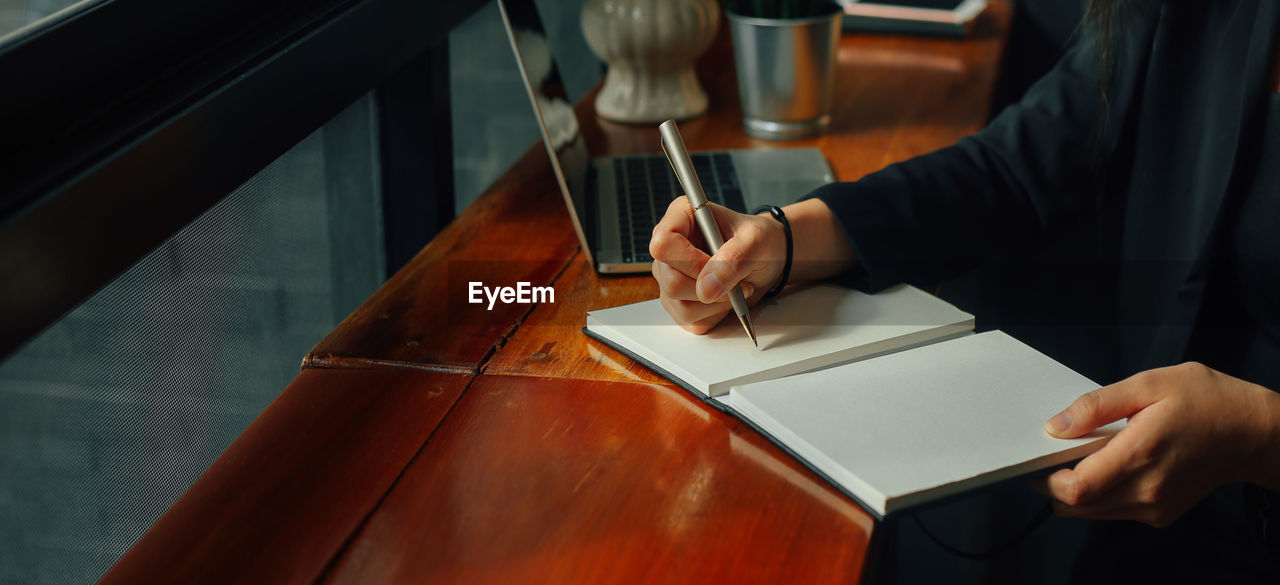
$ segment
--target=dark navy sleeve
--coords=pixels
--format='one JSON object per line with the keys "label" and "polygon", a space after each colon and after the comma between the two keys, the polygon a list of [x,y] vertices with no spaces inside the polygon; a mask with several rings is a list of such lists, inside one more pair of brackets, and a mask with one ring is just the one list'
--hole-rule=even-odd
{"label": "dark navy sleeve", "polygon": [[1150,45],[1149,30],[1136,26],[1113,46],[1114,63],[1106,96],[1100,91],[1101,61],[1097,44],[1088,33],[1080,36],[1052,71],[1035,84],[1020,102],[1005,109],[987,128],[946,148],[893,165],[854,182],[828,184],[804,197],[821,199],[836,214],[857,254],[858,266],[845,280],[854,287],[874,292],[903,281],[925,287],[973,267],[997,252],[1039,244],[1051,233],[1094,211],[1102,184],[1099,162],[1114,148]]}

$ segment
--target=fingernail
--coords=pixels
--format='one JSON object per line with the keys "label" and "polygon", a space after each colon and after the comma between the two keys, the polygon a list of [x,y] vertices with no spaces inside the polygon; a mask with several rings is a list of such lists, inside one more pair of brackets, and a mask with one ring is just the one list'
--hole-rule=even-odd
{"label": "fingernail", "polygon": [[1064,410],[1051,418],[1047,421],[1045,427],[1048,432],[1052,434],[1060,434],[1066,431],[1070,428],[1071,418],[1068,411]]}
{"label": "fingernail", "polygon": [[697,286],[699,297],[704,302],[711,302],[719,298],[723,292],[723,285],[714,273],[708,273],[699,280]]}

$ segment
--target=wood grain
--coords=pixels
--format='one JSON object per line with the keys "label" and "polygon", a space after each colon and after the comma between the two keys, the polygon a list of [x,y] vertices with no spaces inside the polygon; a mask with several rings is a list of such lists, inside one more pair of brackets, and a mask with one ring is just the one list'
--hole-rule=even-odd
{"label": "wood grain", "polygon": [[[658,291],[649,276],[601,277],[583,260],[541,144],[535,144],[504,177],[308,355],[303,365],[312,368],[389,367],[383,372],[308,370],[104,579],[113,582],[182,580],[359,583],[452,582],[856,582],[863,572],[873,523],[866,513],[754,432],[665,383],[643,367],[581,335],[585,311],[650,298]],[[970,40],[928,39],[865,35],[841,39],[833,128],[821,137],[780,143],[744,135],[726,27],[699,69],[711,99],[712,114],[682,123],[682,133],[692,149],[819,147],[841,180],[854,180],[885,165],[945,146],[984,125],[1010,12],[1008,3],[995,1]],[[577,105],[586,139],[597,153],[658,152],[654,129],[610,123],[591,115],[591,94]],[[498,306],[491,312],[464,302],[470,280],[507,285],[520,281],[556,287],[556,304]],[[410,387],[439,386],[442,405],[458,395],[469,377],[415,371],[484,372],[434,432],[439,415]],[[300,399],[329,385],[339,388],[326,399]],[[779,203],[801,194],[780,192]]]}
{"label": "wood grain", "polygon": [[480,282],[488,286],[514,286],[521,281],[540,286],[550,285],[580,247],[553,177],[545,148],[535,144],[495,185],[436,236],[419,254],[313,348],[303,360],[303,368],[372,367],[401,366],[440,371],[475,373],[478,367],[531,310],[531,305],[496,303],[491,311],[486,304],[469,304],[468,282]]}
{"label": "wood grain", "polygon": [[676,390],[658,385],[487,375],[480,376],[335,565],[326,584],[444,583],[850,583],[859,580],[873,526],[871,517],[747,427]]}
{"label": "wood grain", "polygon": [[646,367],[605,345],[589,338],[581,332],[587,311],[632,303],[658,297],[658,287],[650,274],[623,277],[599,275],[580,253],[555,283],[556,303],[539,306],[486,365],[485,372],[492,374],[528,374],[579,379],[669,383]]}
{"label": "wood grain", "polygon": [[372,510],[459,397],[471,377],[406,370],[305,370],[101,579],[100,584],[135,583],[244,583],[313,584]]}

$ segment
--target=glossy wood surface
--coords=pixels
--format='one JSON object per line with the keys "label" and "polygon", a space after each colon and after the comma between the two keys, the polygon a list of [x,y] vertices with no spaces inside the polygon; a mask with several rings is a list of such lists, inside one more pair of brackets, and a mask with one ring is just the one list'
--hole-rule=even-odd
{"label": "glossy wood surface", "polygon": [[653,371],[603,344],[591,339],[581,332],[587,311],[632,303],[656,297],[659,291],[655,280],[648,274],[624,277],[599,275],[587,262],[584,255],[579,254],[555,283],[556,302],[539,306],[486,365],[485,372],[492,374],[529,374],[591,380],[615,380],[671,384]]}
{"label": "glossy wood surface", "polygon": [[[715,411],[629,359],[580,333],[586,311],[655,297],[658,291],[650,276],[600,276],[580,252],[542,145],[535,143],[507,174],[305,357],[303,373],[102,580],[107,583],[202,582],[337,583],[714,582],[854,583],[863,575],[873,524],[870,516],[741,422]],[[768,142],[743,134],[726,26],[699,73],[711,96],[711,114],[681,123],[682,132],[692,149],[821,147],[840,180],[853,180],[886,164],[950,144],[983,124],[1009,17],[1009,5],[994,0],[971,40],[849,35],[841,40],[836,104],[830,133],[803,141]],[[656,131],[597,120],[589,96],[577,105],[587,139],[601,153],[657,152]],[[467,303],[467,282],[554,285],[556,303],[486,307]],[[782,203],[800,194],[778,194]]]}
{"label": "glossy wood surface", "polygon": [[496,303],[491,311],[486,304],[469,304],[469,283],[475,281],[490,286],[514,286],[521,281],[540,286],[550,285],[578,250],[578,242],[550,171],[548,156],[541,144],[535,144],[485,195],[470,206],[401,270],[327,336],[304,358],[303,367],[414,367],[432,370],[472,373],[529,312],[532,305]]}
{"label": "glossy wood surface", "polygon": [[[531,312],[528,305],[498,306],[493,311],[466,303],[468,280],[509,286],[524,280],[542,286],[556,282],[557,302],[597,308],[656,296],[656,288],[644,278],[590,275],[569,270],[577,280],[564,284],[556,280],[578,247],[544,148],[536,143],[507,174],[382,288],[311,351],[304,361],[304,367],[406,366],[472,372],[481,366]],[[1007,4],[993,1],[969,39],[939,39],[876,35],[845,35],[840,42],[832,125],[828,133],[812,139],[779,142],[754,139],[744,134],[727,25],[698,68],[710,100],[710,114],[680,123],[682,134],[691,149],[818,147],[824,152],[839,180],[853,180],[895,162],[943,147],[983,127],[1011,10]],[[524,343],[497,353],[494,371],[574,376],[586,371],[613,372],[615,367],[559,370],[560,363],[580,364],[595,358],[589,353],[565,355],[566,348],[589,349],[574,328],[558,326],[570,315],[560,308],[538,309],[530,325],[558,325],[539,329],[546,337],[516,331]],[[595,154],[659,153],[658,134],[653,127],[613,123],[594,116],[592,92],[576,106],[586,140]],[[541,364],[527,362],[545,344],[558,344],[559,357]],[[625,374],[590,374],[597,379],[635,379],[632,364],[624,364]],[[584,301],[558,293],[584,287],[594,296]],[[803,193],[778,193],[778,204],[790,203]]]}
{"label": "glossy wood surface", "polygon": [[862,572],[873,521],[866,513],[750,429],[677,390],[659,385],[486,375],[480,376],[331,570],[326,584],[446,583],[854,583]]}
{"label": "glossy wood surface", "polygon": [[405,370],[351,370],[314,370],[303,372],[101,579],[102,584],[145,583],[218,584],[233,583],[314,584],[387,491],[458,398],[472,377]]}

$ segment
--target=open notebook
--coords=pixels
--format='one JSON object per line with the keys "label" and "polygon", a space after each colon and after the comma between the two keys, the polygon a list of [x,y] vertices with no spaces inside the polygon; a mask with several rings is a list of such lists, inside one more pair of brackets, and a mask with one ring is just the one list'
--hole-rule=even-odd
{"label": "open notebook", "polygon": [[1097,384],[998,330],[972,336],[973,317],[918,289],[904,285],[872,296],[833,285],[821,285],[782,294],[770,305],[752,310],[762,349],[756,350],[731,318],[704,337],[692,335],[673,324],[656,300],[591,312],[587,318],[586,333],[639,360],[716,407],[746,421],[875,514],[879,516],[1078,459],[1101,448],[1124,424],[1119,422],[1082,439],[1052,439],[1043,430],[1044,421]]}
{"label": "open notebook", "polygon": [[588,313],[586,333],[632,356],[687,389],[713,398],[727,393],[731,386],[786,376],[881,354],[972,331],[974,317],[917,288],[904,285],[872,296],[831,284],[822,284],[788,292],[752,310],[752,319],[761,348],[758,352],[746,337],[736,319],[727,319],[705,336],[691,335],[675,325],[657,299]]}

